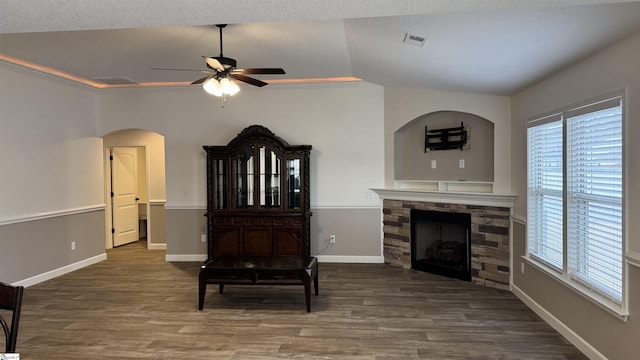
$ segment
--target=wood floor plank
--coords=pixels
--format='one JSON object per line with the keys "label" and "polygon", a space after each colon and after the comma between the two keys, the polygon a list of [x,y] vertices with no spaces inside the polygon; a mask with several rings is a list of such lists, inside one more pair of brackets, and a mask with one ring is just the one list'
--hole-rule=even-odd
{"label": "wood floor plank", "polygon": [[28,288],[25,292],[17,349],[24,359],[72,360],[77,359],[206,359],[229,360],[319,359],[380,360],[415,359],[508,359],[583,360],[587,358],[510,293],[425,273],[379,264],[340,264],[320,263],[319,268],[320,294],[311,298],[311,313],[306,313],[303,288],[294,286],[227,286],[222,296],[212,287],[206,293],[204,311],[197,311],[197,277],[200,263],[166,263],[164,251],[146,251],[143,241],[108,251],[107,260]]}

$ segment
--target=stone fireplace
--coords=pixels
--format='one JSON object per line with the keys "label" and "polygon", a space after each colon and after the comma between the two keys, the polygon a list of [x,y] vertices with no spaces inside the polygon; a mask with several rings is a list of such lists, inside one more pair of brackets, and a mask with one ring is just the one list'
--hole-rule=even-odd
{"label": "stone fireplace", "polygon": [[467,194],[453,193],[374,189],[383,198],[383,250],[385,263],[409,269],[412,268],[411,237],[411,209],[452,213],[469,214],[471,219],[470,247],[471,281],[476,284],[505,290],[509,290],[510,268],[510,218],[513,195],[479,194]]}

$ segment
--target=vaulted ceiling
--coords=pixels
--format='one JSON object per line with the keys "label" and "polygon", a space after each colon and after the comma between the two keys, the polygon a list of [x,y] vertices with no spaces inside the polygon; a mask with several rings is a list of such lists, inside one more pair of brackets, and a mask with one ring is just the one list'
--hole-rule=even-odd
{"label": "vaulted ceiling", "polygon": [[[404,1],[360,0],[351,1],[335,0],[312,1],[290,0],[183,1],[167,0],[144,1],[140,0],[5,0],[0,3],[0,59],[99,87],[106,83],[132,82],[139,86],[185,86],[202,75],[197,72],[151,70],[157,68],[205,69],[201,56],[219,56],[219,33],[214,24],[230,23],[224,30],[224,56],[236,58],[239,67],[283,67],[288,74],[255,76],[270,83],[287,83],[329,81],[350,81],[354,78],[385,86],[426,88],[450,91],[509,95],[622,39],[640,31],[640,1],[538,0],[408,0]],[[424,45],[416,46],[402,41],[411,35],[425,39]]]}

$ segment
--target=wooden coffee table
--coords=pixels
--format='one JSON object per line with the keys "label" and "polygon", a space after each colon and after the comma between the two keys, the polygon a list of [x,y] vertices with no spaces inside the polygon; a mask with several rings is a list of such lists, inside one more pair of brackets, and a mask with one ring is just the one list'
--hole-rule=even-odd
{"label": "wooden coffee table", "polygon": [[223,294],[225,284],[232,285],[304,285],[306,308],[310,313],[310,302],[311,282],[314,283],[315,296],[318,296],[318,266],[317,259],[312,257],[306,262],[304,258],[297,256],[274,256],[270,257],[250,256],[240,257],[220,257],[207,260],[201,267],[199,275],[199,310],[203,309],[207,284],[219,284],[219,294]]}

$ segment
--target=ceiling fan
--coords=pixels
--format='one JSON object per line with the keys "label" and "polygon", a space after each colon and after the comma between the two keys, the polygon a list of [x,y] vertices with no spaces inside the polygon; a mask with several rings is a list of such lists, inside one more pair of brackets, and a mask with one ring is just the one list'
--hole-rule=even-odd
{"label": "ceiling fan", "polygon": [[223,42],[222,31],[228,24],[215,24],[219,28],[220,44],[220,56],[214,57],[202,56],[207,68],[206,70],[177,69],[163,68],[152,68],[152,70],[198,71],[207,74],[207,75],[192,82],[191,84],[202,84],[205,91],[217,96],[232,95],[239,91],[239,87],[231,80],[236,80],[259,87],[269,84],[253,77],[246,76],[246,74],[286,74],[282,68],[236,68],[237,63],[235,59],[223,56]]}

